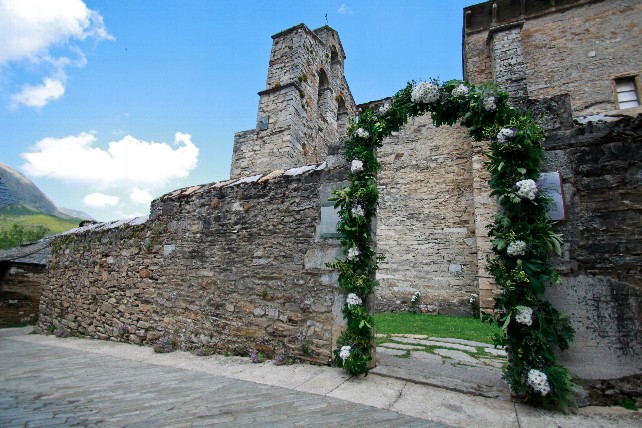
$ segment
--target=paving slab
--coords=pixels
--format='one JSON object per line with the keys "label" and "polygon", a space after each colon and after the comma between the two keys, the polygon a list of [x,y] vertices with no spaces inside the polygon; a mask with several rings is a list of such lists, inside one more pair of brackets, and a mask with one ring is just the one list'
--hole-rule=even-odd
{"label": "paving slab", "polygon": [[506,351],[502,349],[492,348],[489,347],[484,349],[484,352],[488,353],[492,355],[506,357],[507,355]]}
{"label": "paving slab", "polygon": [[353,377],[328,394],[328,396],[343,399],[350,400],[358,403],[365,404],[382,409],[389,409],[399,397],[403,388],[408,382],[391,378],[369,375],[365,377]]}
{"label": "paving slab", "polygon": [[326,395],[336,389],[342,384],[352,377],[352,376],[342,369],[327,369],[316,375],[305,382],[295,387],[296,390],[318,394]]}
{"label": "paving slab", "polygon": [[446,347],[464,351],[473,352],[477,352],[477,349],[475,347],[461,344],[430,340],[410,338],[404,337],[394,337],[394,340],[399,341],[405,343],[415,344],[429,346],[433,346]]}
{"label": "paving slab", "polygon": [[462,394],[428,386],[408,383],[399,398],[390,409],[418,417],[428,417],[437,422],[462,427],[519,428],[518,422],[512,402]]}
{"label": "paving slab", "polygon": [[493,346],[490,344],[476,341],[472,341],[463,339],[451,338],[429,337],[427,338],[431,340],[444,342],[460,344],[469,346],[478,347],[482,347],[487,348]]}
{"label": "paving slab", "polygon": [[432,367],[435,367],[435,365],[440,365],[444,363],[444,359],[441,356],[427,352],[413,352],[410,357],[410,359],[417,361],[417,364],[424,364],[425,362],[429,362],[433,364]]}
{"label": "paving slab", "polygon": [[397,349],[404,350],[408,350],[417,351],[426,349],[424,347],[409,345],[390,342],[386,342],[379,345],[378,346],[385,348]]}
{"label": "paving slab", "polygon": [[436,348],[438,349],[434,349],[434,353],[441,356],[453,359],[459,362],[467,363],[471,363],[477,365],[479,364],[478,360],[474,358],[468,354],[457,350]]}
{"label": "paving slab", "polygon": [[[237,373],[234,378],[273,386],[290,387],[295,389],[311,379],[325,370],[325,367],[300,364],[285,366],[287,365],[276,366],[270,361],[259,364],[252,364],[243,370]],[[330,370],[341,370],[337,368]]]}
{"label": "paving slab", "polygon": [[444,388],[468,394],[479,395],[483,397],[504,399],[509,401],[510,395],[508,386],[501,378],[502,374],[500,369],[484,366],[475,367],[454,365],[443,363],[450,360],[443,360],[440,356],[419,351],[412,353],[411,358],[403,358],[382,354],[378,354],[377,358],[378,366],[370,372],[379,375]]}
{"label": "paving slab", "polygon": [[576,414],[570,414],[566,415],[555,412],[553,412],[519,403],[515,403],[517,417],[521,428],[546,428],[553,427],[576,428],[594,427],[595,428],[610,428],[614,427],[623,428],[638,428],[642,427],[642,411],[635,412],[619,407],[600,407],[592,406],[579,409]]}
{"label": "paving slab", "polygon": [[391,349],[383,347],[378,346],[377,349],[377,355],[381,354],[382,355],[400,356],[406,354],[406,351],[395,349]]}

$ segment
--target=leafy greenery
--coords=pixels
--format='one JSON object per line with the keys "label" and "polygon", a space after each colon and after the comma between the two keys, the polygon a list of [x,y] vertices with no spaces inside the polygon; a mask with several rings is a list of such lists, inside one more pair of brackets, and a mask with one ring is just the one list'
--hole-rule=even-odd
{"label": "leafy greenery", "polygon": [[626,399],[619,400],[616,404],[624,408],[630,410],[637,411],[639,410],[636,402],[635,399],[631,398],[624,398]]}
{"label": "leafy greenery", "polygon": [[59,233],[69,230],[78,226],[80,219],[65,219],[48,214],[45,214],[22,207],[17,207],[11,206],[0,210],[0,249],[5,249],[36,241],[48,235]]}
{"label": "leafy greenery", "polygon": [[444,315],[426,315],[404,312],[402,313],[376,313],[374,316],[376,326],[376,332],[380,334],[420,334],[432,337],[455,338],[493,344],[493,335],[501,333],[501,329],[497,326],[485,323],[476,318]]}
{"label": "leafy greenery", "polygon": [[0,250],[16,247],[22,244],[36,241],[50,234],[50,230],[41,225],[25,227],[14,222],[7,231],[0,229]]}
{"label": "leafy greenery", "polygon": [[[554,230],[554,224],[548,220],[547,211],[550,199],[535,186],[544,152],[541,145],[545,133],[529,113],[519,111],[509,105],[507,93],[492,84],[480,85],[454,80],[443,83],[434,80],[418,84],[412,82],[395,94],[391,103],[373,111],[368,109],[348,128],[348,137],[344,142],[344,156],[351,166],[350,181],[345,188],[335,191],[332,199],[341,216],[337,226],[346,258],[330,265],[339,271],[339,286],[348,296],[343,310],[348,326],[338,340],[334,360],[352,374],[367,374],[370,362],[374,319],[363,303],[374,290],[377,265],[380,258],[372,248],[371,220],[376,213],[378,201],[377,174],[381,167],[375,152],[391,132],[398,131],[408,118],[430,112],[436,126],[459,123],[467,128],[470,136],[477,141],[484,139],[491,140],[486,167],[491,175],[489,183],[493,196],[497,197],[500,209],[490,230],[494,254],[489,257],[489,269],[502,291],[495,300],[495,312],[485,318],[502,328],[502,334],[495,334],[495,343],[507,349],[510,358],[504,376],[514,394],[523,396],[527,401],[545,405],[552,404],[565,411],[574,404],[571,394],[573,385],[570,373],[558,364],[555,349],[565,350],[575,334],[567,319],[543,298],[546,286],[560,281],[552,267],[548,256],[553,252],[560,253],[562,239]],[[544,373],[544,379],[537,384],[528,382],[530,372]]]}

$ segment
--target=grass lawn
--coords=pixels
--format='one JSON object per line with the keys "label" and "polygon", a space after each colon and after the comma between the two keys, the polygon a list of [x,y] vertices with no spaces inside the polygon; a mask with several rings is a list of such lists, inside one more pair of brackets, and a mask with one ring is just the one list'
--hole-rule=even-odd
{"label": "grass lawn", "polygon": [[497,326],[482,322],[478,319],[471,317],[464,317],[444,315],[437,315],[415,314],[407,312],[403,313],[375,313],[375,329],[377,334],[420,334],[434,337],[455,338],[482,342],[487,343],[492,343],[491,336],[501,331]]}

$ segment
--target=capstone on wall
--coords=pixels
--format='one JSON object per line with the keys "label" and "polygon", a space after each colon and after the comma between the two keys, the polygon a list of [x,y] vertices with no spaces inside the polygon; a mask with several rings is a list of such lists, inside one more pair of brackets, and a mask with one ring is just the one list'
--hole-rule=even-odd
{"label": "capstone on wall", "polygon": [[521,1],[498,0],[469,7],[464,10],[464,78],[476,83],[497,80],[515,97],[526,95],[531,98],[540,99],[566,93],[570,94],[573,111],[576,116],[593,114],[614,110],[616,106],[613,80],[618,77],[628,76],[640,78],[642,67],[642,5],[638,0],[615,0]]}
{"label": "capstone on wall", "polygon": [[355,104],[343,73],[345,56],[340,40],[336,31],[327,26],[311,31],[303,23],[272,36],[273,42],[265,90],[259,92],[260,97],[256,129],[240,132],[235,135],[231,173],[232,177],[292,167],[305,164],[322,162],[326,157],[328,144],[338,141],[345,134],[350,117],[356,116]]}
{"label": "capstone on wall", "polygon": [[38,328],[45,329],[51,325],[94,338],[151,344],[162,338],[175,338],[183,349],[212,348],[245,355],[254,348],[269,355],[286,354],[304,360],[326,363],[344,323],[341,310],[344,297],[336,293],[337,275],[324,264],[333,261],[341,252],[337,240],[319,238],[320,204],[345,177],[345,168],[330,169],[322,164],[178,190],[153,201],[151,217],[147,220],[86,227],[54,240],[48,278],[42,292]]}

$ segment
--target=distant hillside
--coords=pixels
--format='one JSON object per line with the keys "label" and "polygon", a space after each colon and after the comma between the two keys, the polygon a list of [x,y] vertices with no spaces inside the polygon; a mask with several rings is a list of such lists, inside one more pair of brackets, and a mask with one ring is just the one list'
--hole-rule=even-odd
{"label": "distant hillside", "polygon": [[79,222],[83,220],[79,218],[63,218],[49,214],[37,212],[24,207],[16,206],[18,204],[0,209],[0,233],[9,231],[14,224],[18,224],[27,228],[32,228],[36,226],[42,226],[49,230],[49,234],[57,234],[79,226]]}
{"label": "distant hillside", "polygon": [[[75,221],[79,219],[94,220],[91,216],[80,211],[60,208],[52,201],[27,177],[10,167],[0,162],[0,201],[4,201],[3,205],[7,205],[17,211],[23,210],[32,214],[41,213],[61,218]],[[0,213],[7,209],[0,206]],[[15,198],[16,202],[9,204],[12,198]]]}

